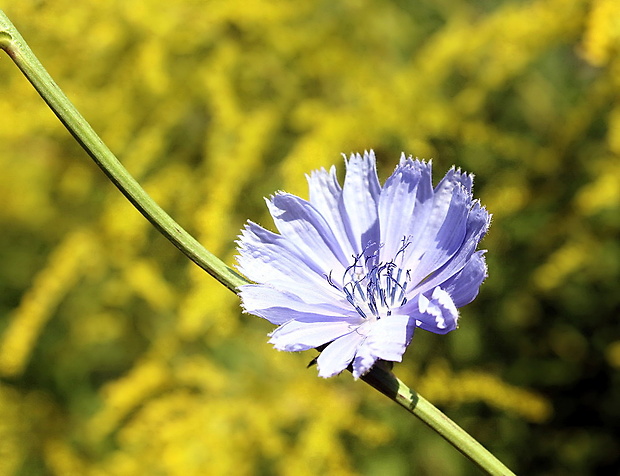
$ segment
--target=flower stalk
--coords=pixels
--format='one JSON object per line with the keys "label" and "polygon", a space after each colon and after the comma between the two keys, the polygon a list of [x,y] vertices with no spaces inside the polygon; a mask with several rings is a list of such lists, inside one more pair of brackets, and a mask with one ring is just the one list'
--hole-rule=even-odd
{"label": "flower stalk", "polygon": [[94,161],[125,196],[155,227],[163,235],[191,260],[232,291],[248,281],[207,250],[193,237],[177,223],[154,201],[124,167],[62,91],[40,62],[6,15],[0,9],[0,46],[11,58],[63,124]]}
{"label": "flower stalk", "polygon": [[[248,280],[229,267],[206,249],[163,210],[144,190],[119,161],[66,96],[45,69],[6,15],[0,9],[0,48],[5,51],[76,140],[121,192],[159,231],[191,260],[232,291],[238,294],[240,286],[248,284]],[[360,378],[422,420],[488,474],[514,476],[512,472],[462,429],[429,402],[411,390],[391,373],[376,365],[369,372]]]}
{"label": "flower stalk", "polygon": [[375,365],[368,373],[360,378],[406,410],[420,419],[479,467],[483,471],[490,475],[499,476],[514,476],[514,473],[476,440],[442,412],[427,400],[411,389],[381,365]]}

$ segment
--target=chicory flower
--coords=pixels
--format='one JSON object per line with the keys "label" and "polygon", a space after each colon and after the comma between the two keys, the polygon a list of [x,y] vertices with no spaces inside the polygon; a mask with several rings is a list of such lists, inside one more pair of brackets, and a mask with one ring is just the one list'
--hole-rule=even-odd
{"label": "chicory flower", "polygon": [[321,347],[317,362],[320,377],[332,377],[350,366],[355,378],[365,375],[377,360],[400,361],[417,328],[444,335],[457,327],[458,308],[473,301],[487,273],[483,252],[475,250],[490,225],[490,215],[472,196],[473,176],[452,167],[435,188],[432,184],[430,163],[401,156],[400,163],[382,187],[378,179],[374,152],[352,155],[347,162],[344,186],[340,187],[334,167],[313,172],[308,178],[310,193],[309,201],[281,191],[266,201],[279,235],[249,221],[239,239],[239,270],[255,283],[242,286],[240,292],[244,310],[265,319],[278,326],[270,335],[270,342],[279,350],[298,351]]}

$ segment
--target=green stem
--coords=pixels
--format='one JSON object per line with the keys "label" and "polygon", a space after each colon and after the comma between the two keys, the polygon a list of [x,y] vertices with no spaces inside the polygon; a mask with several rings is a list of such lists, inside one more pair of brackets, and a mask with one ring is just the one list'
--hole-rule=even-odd
{"label": "green stem", "polygon": [[[65,95],[44,68],[5,14],[0,9],[0,47],[10,56],[48,105],[74,137],[109,178],[140,212],[167,238],[189,258],[231,290],[237,292],[239,286],[249,282],[208,251],[166,213],[141,187],[98,136]],[[411,390],[390,372],[376,365],[362,380],[374,387],[423,421],[490,475],[514,475],[481,445],[429,402]]]}
{"label": "green stem", "polygon": [[380,365],[375,365],[368,374],[361,377],[361,379],[388,397],[421,420],[438,433],[453,446],[489,475],[500,476],[516,476],[511,471],[476,440],[427,400],[412,390],[389,371],[385,369]]}
{"label": "green stem", "polygon": [[163,210],[144,190],[103,142],[54,81],[28,46],[6,15],[0,9],[0,46],[12,59],[48,105],[73,136],[109,178],[139,211],[169,240],[190,259],[231,290],[235,291],[241,285],[249,282],[207,250]]}

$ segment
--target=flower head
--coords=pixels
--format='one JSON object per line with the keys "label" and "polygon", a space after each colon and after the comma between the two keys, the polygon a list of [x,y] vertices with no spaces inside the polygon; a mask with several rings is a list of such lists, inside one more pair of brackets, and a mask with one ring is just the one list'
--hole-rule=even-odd
{"label": "flower head", "polygon": [[342,188],[337,180],[335,168],[315,171],[308,177],[310,196],[308,201],[281,191],[266,201],[279,233],[273,233],[249,221],[239,238],[239,270],[257,284],[242,285],[240,293],[245,311],[264,318],[278,326],[270,335],[270,341],[278,350],[297,351],[324,347],[317,361],[320,376],[329,377],[338,374],[350,365],[355,378],[365,374],[377,360],[400,361],[417,327],[442,335],[457,327],[458,308],[472,301],[487,273],[483,252],[475,250],[490,224],[490,215],[472,196],[473,177],[453,167],[433,189],[430,163],[402,156],[394,172],[381,187],[377,177],[375,156],[372,152],[352,155],[346,163],[346,176]]}

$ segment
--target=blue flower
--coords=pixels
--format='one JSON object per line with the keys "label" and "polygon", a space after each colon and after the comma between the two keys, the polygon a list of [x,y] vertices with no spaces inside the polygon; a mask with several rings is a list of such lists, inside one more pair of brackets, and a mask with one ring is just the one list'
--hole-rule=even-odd
{"label": "blue flower", "polygon": [[240,292],[244,310],[279,326],[270,335],[270,342],[279,350],[300,351],[321,347],[322,351],[317,360],[320,377],[332,377],[350,366],[355,379],[368,372],[377,360],[400,361],[417,327],[441,335],[457,328],[458,308],[473,301],[487,273],[483,252],[475,249],[490,225],[490,215],[472,196],[473,176],[454,168],[433,189],[430,163],[401,156],[400,163],[382,187],[377,176],[375,156],[372,152],[352,155],[347,162],[344,186],[340,187],[334,167],[313,172],[308,178],[310,193],[309,201],[281,191],[266,201],[279,235],[249,221],[239,239],[239,270],[255,283],[242,286]]}

